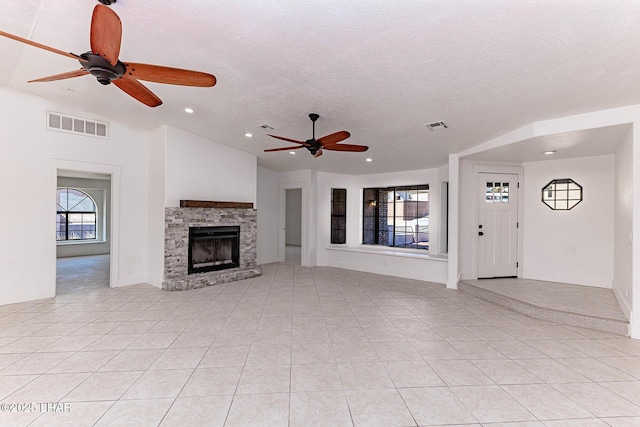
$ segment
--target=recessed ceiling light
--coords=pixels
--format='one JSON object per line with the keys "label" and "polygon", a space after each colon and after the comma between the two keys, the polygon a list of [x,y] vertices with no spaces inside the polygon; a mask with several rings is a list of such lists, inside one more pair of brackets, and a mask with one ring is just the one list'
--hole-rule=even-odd
{"label": "recessed ceiling light", "polygon": [[249,138],[253,137],[253,134],[248,132],[244,134],[245,136],[245,137]]}
{"label": "recessed ceiling light", "polygon": [[548,150],[550,151],[545,151],[544,154],[547,155],[551,155],[556,153],[556,151],[552,150]]}
{"label": "recessed ceiling light", "polygon": [[289,154],[295,155],[297,153],[294,151],[290,151]]}
{"label": "recessed ceiling light", "polygon": [[372,162],[372,159],[371,158],[367,158],[366,161],[368,162]]}
{"label": "recessed ceiling light", "polygon": [[192,108],[188,108],[188,107],[184,109],[185,112],[190,114],[194,113],[194,110]]}

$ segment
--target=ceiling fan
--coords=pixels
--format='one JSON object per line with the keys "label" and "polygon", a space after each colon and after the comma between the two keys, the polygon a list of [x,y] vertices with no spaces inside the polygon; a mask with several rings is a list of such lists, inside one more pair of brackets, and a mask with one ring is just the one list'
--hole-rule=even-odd
{"label": "ceiling fan", "polygon": [[341,131],[316,139],[315,136],[315,123],[320,116],[315,113],[310,113],[309,117],[313,123],[313,134],[312,138],[305,141],[304,142],[270,134],[268,136],[286,141],[295,143],[301,145],[297,146],[284,147],[264,150],[264,152],[283,151],[305,148],[316,158],[323,154],[323,150],[357,152],[363,152],[368,150],[368,146],[349,144],[340,144],[338,143],[350,137],[350,133],[346,131]]}
{"label": "ceiling fan", "polygon": [[141,63],[121,62],[119,58],[122,32],[122,24],[120,19],[114,11],[103,4],[97,4],[93,11],[90,34],[90,42],[91,50],[80,55],[65,52],[15,35],[0,31],[0,35],[23,43],[78,60],[83,68],[76,70],[29,81],[30,82],[47,82],[83,76],[89,74],[97,78],[98,82],[104,85],[112,83],[132,97],[150,107],[155,107],[161,105],[162,101],[138,80],[177,85],[203,87],[213,87],[216,83],[216,79],[213,75],[201,72]]}

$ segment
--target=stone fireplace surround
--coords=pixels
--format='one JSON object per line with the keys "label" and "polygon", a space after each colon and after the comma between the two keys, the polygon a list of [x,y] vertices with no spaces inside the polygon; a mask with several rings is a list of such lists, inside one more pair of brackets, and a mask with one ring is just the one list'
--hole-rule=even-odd
{"label": "stone fireplace surround", "polygon": [[[257,264],[256,244],[257,240],[257,211],[252,208],[166,207],[165,212],[164,277],[161,289],[168,290],[188,290],[255,277],[262,275],[262,269]],[[236,268],[195,274],[188,274],[188,251],[189,227],[203,227],[206,226],[240,226],[240,266]]]}

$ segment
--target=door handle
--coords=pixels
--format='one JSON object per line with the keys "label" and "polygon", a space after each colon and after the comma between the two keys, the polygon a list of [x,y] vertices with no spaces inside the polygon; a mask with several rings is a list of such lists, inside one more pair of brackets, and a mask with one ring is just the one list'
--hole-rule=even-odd
{"label": "door handle", "polygon": [[478,234],[479,236],[483,236],[484,234],[481,230]]}

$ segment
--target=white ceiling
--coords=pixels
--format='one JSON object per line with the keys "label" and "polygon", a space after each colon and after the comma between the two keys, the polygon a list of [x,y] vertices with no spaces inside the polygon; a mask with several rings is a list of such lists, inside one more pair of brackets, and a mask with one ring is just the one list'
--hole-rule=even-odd
{"label": "white ceiling", "polygon": [[[431,168],[445,164],[449,153],[459,152],[531,122],[585,112],[640,103],[640,3],[636,0],[306,0],[146,1],[118,0],[112,7],[124,24],[120,59],[211,72],[219,81],[214,88],[195,88],[146,83],[165,103],[154,109],[142,105],[113,86],[101,86],[90,76],[48,83],[25,83],[29,80],[80,68],[74,60],[0,37],[0,84],[70,105],[70,109],[101,115],[148,130],[165,123],[257,155],[259,165],[279,171],[307,169],[354,174]],[[89,25],[95,0],[12,0],[0,2],[0,29],[78,55],[89,50]],[[346,143],[370,145],[368,153],[327,152],[316,160],[304,149],[291,156],[287,151],[263,154],[263,149],[286,146],[257,127],[265,123],[275,128],[271,133],[299,140],[311,138],[311,111],[321,115],[316,125],[316,138],[342,129],[352,133]],[[524,150],[522,146],[498,153],[500,160],[529,161],[543,149]],[[611,140],[621,137],[621,130],[615,127],[600,131],[597,137]],[[429,131],[423,124],[443,120],[450,125],[446,131]],[[553,138],[540,138],[527,144],[554,147]],[[590,155],[593,145],[585,144],[585,152],[573,146],[572,156]],[[195,108],[195,115],[184,114],[184,107]],[[245,131],[256,135],[246,139]]]}
{"label": "white ceiling", "polygon": [[470,159],[505,162],[527,162],[573,158],[578,157],[597,156],[613,154],[632,125],[625,124],[564,133],[537,137],[528,139],[511,144],[473,154],[466,157]]}

